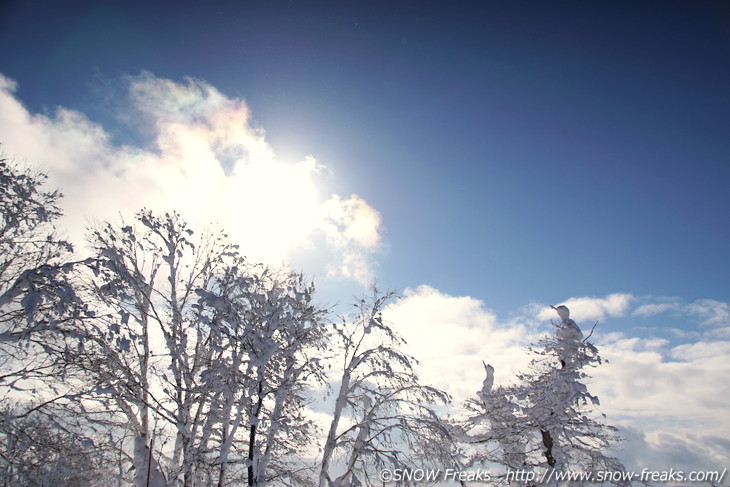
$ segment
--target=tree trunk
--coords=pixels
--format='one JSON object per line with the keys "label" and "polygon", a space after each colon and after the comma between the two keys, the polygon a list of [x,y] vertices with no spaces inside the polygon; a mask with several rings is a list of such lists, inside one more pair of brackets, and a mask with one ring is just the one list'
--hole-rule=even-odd
{"label": "tree trunk", "polygon": [[547,462],[551,467],[555,466],[556,462],[552,452],[553,446],[554,445],[552,437],[549,431],[541,429],[542,440],[545,447],[545,452],[544,452]]}
{"label": "tree trunk", "polygon": [[258,485],[258,476],[263,474],[255,468],[255,461],[258,460],[255,456],[257,427],[259,418],[259,414],[261,410],[263,401],[263,383],[259,379],[258,388],[258,397],[255,409],[252,413],[249,438],[249,447],[248,458],[249,464],[247,469],[248,475],[248,485],[251,487]]}
{"label": "tree trunk", "polygon": [[343,376],[338,396],[335,405],[335,410],[323,452],[320,475],[319,487],[327,487],[327,483],[328,471],[332,455],[336,446],[336,432],[339,425],[339,421],[346,402],[346,393],[349,387],[350,379],[350,371],[346,370]]}

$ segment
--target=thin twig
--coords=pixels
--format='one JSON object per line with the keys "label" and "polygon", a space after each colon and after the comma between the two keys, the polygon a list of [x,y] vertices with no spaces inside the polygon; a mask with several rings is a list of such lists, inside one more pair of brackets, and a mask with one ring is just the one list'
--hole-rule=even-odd
{"label": "thin twig", "polygon": [[591,330],[588,336],[584,338],[582,342],[584,343],[592,336],[593,332],[596,327],[598,323],[598,321],[596,321],[596,322],[591,329]]}

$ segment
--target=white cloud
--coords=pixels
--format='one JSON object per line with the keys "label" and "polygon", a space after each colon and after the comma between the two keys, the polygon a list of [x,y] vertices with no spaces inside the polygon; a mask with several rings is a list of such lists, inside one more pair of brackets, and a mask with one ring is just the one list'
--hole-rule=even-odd
{"label": "white cloud", "polygon": [[676,303],[654,303],[642,305],[637,308],[633,311],[633,315],[636,316],[648,317],[667,312],[667,311],[674,310],[678,309],[679,305]]}
{"label": "white cloud", "polygon": [[701,299],[685,306],[684,311],[689,314],[698,316],[703,319],[701,324],[705,326],[713,326],[726,325],[730,324],[730,306],[727,302],[722,302],[710,299]]}
{"label": "white cloud", "polygon": [[382,245],[380,232],[381,226],[381,218],[379,213],[367,204],[363,199],[356,195],[344,200],[337,195],[333,195],[329,200],[322,205],[323,213],[321,220],[321,228],[324,232],[326,240],[339,255],[338,264],[329,264],[327,270],[329,275],[339,275],[352,278],[361,283],[367,283],[373,280],[374,276],[371,267],[364,254],[358,250],[362,248],[377,249]]}
{"label": "white cloud", "polygon": [[730,340],[730,327],[723,327],[719,328],[716,328],[710,331],[710,335],[719,339],[725,339]]}
{"label": "white cloud", "polygon": [[[532,357],[525,347],[535,342],[549,329],[548,322],[557,317],[554,310],[547,308],[546,317],[539,317],[542,323],[535,320],[535,315],[543,313],[544,305],[529,304],[520,311],[524,314],[508,320],[501,320],[480,300],[467,296],[451,296],[427,285],[422,285],[414,289],[407,289],[402,300],[391,307],[387,314],[387,319],[393,322],[409,343],[411,353],[421,360],[423,375],[428,382],[449,392],[459,401],[472,396],[484,379],[482,360],[495,366],[495,377],[497,384],[513,382],[517,372],[526,370]],[[595,298],[572,298],[565,303],[583,302],[588,299],[594,299],[613,312],[624,311],[624,302],[630,302],[630,295],[611,295],[603,299]],[[643,345],[659,347],[667,344],[666,340],[656,339]],[[595,316],[588,313],[582,315]]]}
{"label": "white cloud", "polygon": [[[562,303],[570,309],[571,317],[574,321],[593,320],[604,320],[607,316],[614,317],[624,316],[634,298],[631,294],[616,293],[608,295],[604,298],[590,297],[584,297],[570,298]],[[555,311],[548,307],[541,309],[537,317],[542,320],[547,320],[556,318]]]}
{"label": "white cloud", "polygon": [[621,453],[624,463],[629,470],[640,471],[645,468],[653,470],[676,471],[680,470],[686,473],[690,471],[722,471],[726,466],[727,454],[730,450],[730,442],[727,438],[717,435],[678,434],[670,430],[663,432],[659,432],[647,435],[642,431],[627,424],[620,425],[621,433],[625,439],[624,448]]}
{"label": "white cloud", "polygon": [[73,239],[79,241],[89,220],[116,218],[120,212],[125,216],[144,207],[160,211],[177,210],[193,223],[201,227],[211,222],[217,223],[227,230],[251,259],[278,264],[298,248],[305,247],[317,235],[324,235],[330,275],[347,277],[364,283],[372,278],[373,255],[381,248],[382,228],[380,214],[359,196],[325,195],[322,182],[322,167],[312,156],[294,164],[278,160],[263,131],[253,125],[250,112],[243,100],[228,98],[206,82],[193,79],[178,83],[145,73],[128,79],[129,112],[121,113],[151,137],[151,147],[113,145],[105,129],[78,112],[59,107],[52,116],[29,113],[14,96],[15,82],[0,75],[0,131],[6,151],[49,173],[51,183],[60,186],[65,194],[63,204],[66,214],[63,224]]}
{"label": "white cloud", "polygon": [[494,313],[485,307],[483,302],[473,298],[450,296],[423,284],[416,289],[407,289],[402,300],[395,304],[386,314],[386,319],[393,322],[398,330],[409,343],[411,353],[421,361],[421,372],[427,382],[450,393],[459,401],[473,395],[480,387],[485,375],[482,360],[494,366],[496,383],[505,383],[513,381],[515,372],[525,367],[530,360],[523,348],[534,339],[526,326],[518,325],[510,327],[500,326]]}
{"label": "white cloud", "polygon": [[717,366],[722,367],[730,355],[730,341],[725,341],[707,342],[701,341],[695,343],[678,345],[671,350],[669,354],[673,359],[684,361],[703,362],[703,364],[710,367]]}
{"label": "white cloud", "polygon": [[[722,467],[720,460],[730,455],[730,444],[717,444],[711,448],[712,438],[730,436],[730,425],[725,398],[730,396],[730,384],[727,380],[730,368],[727,358],[730,352],[730,342],[711,342],[703,341],[671,347],[664,340],[627,338],[617,333],[605,337],[598,344],[602,357],[610,361],[592,372],[591,389],[601,400],[601,409],[612,422],[625,425],[624,434],[630,433],[621,457],[637,468],[651,468],[678,467],[676,452],[680,450],[694,451],[696,455],[684,458],[683,464],[691,463],[695,469]],[[641,442],[637,443],[634,430],[641,432]],[[638,458],[631,452],[644,451],[651,454],[642,454]]]}
{"label": "white cloud", "polygon": [[[660,298],[662,302],[657,303],[651,302],[642,305],[636,308],[633,312],[633,316],[644,317],[644,318],[670,312],[676,317],[680,316],[694,323],[698,323],[702,326],[709,327],[727,327],[730,323],[730,304],[712,299],[699,299],[687,304],[683,303],[679,298],[671,298],[669,302],[666,302],[667,298]],[[643,298],[646,300],[651,300],[655,298]]]}
{"label": "white cloud", "polygon": [[671,335],[680,339],[698,339],[703,335],[695,331],[690,331],[678,328],[666,328],[666,331],[670,333]]}

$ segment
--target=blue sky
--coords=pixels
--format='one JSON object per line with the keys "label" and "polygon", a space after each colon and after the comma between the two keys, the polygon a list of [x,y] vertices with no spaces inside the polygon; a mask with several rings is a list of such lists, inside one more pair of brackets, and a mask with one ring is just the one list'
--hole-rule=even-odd
{"label": "blue sky", "polygon": [[[73,234],[90,218],[114,217],[120,207],[182,205],[197,217],[233,223],[253,257],[287,260],[316,278],[327,299],[346,301],[372,276],[383,286],[409,290],[398,316],[417,334],[407,320],[429,320],[415,305],[429,298],[454,312],[443,320],[492,331],[515,346],[524,344],[509,329],[528,337],[545,304],[572,303],[580,319],[601,320],[603,347],[626,360],[622,377],[655,370],[658,383],[685,367],[703,375],[706,398],[728,388],[726,359],[730,350],[730,259],[726,248],[730,237],[730,10],[718,2],[614,3],[460,2],[211,2],[193,7],[174,2],[7,2],[0,9],[0,72],[4,77],[0,139],[7,153],[41,166],[66,191],[68,231]],[[637,407],[614,412],[660,453],[662,427],[652,427]],[[690,438],[690,431],[730,431],[730,422],[712,425],[710,418],[726,410],[708,406],[706,417],[683,422],[685,444],[708,444],[705,437]],[[447,351],[475,362],[478,376],[480,352],[456,343]],[[618,403],[637,394],[599,383],[598,387]],[[666,411],[666,422],[678,421],[679,411]],[[244,185],[255,199],[236,196]],[[730,453],[727,443],[708,457]],[[448,326],[433,322],[434,337]],[[252,227],[273,240],[250,236]],[[265,218],[282,220],[286,233]],[[256,206],[268,194],[275,203]],[[658,394],[654,403],[674,400]]]}
{"label": "blue sky", "polygon": [[178,10],[168,3],[76,2],[64,6],[11,1],[2,11],[1,72],[19,82],[18,96],[31,110],[49,110],[58,105],[78,109],[121,138],[140,136],[129,126],[118,126],[105,99],[120,75],[137,75],[142,69],[177,81],[188,75],[204,80],[229,96],[244,98],[278,155],[295,158],[310,154],[332,168],[340,189],[360,195],[383,214],[389,251],[379,259],[378,276],[385,285],[403,287],[428,282],[455,292],[490,297],[493,306],[508,310],[530,298],[560,299],[565,295],[615,292],[722,299],[728,296],[727,256],[730,167],[728,161],[730,20],[727,11],[713,5],[596,7],[567,2],[558,7],[533,3],[461,2],[457,5],[378,2],[345,5],[247,2],[235,7],[221,3]]}

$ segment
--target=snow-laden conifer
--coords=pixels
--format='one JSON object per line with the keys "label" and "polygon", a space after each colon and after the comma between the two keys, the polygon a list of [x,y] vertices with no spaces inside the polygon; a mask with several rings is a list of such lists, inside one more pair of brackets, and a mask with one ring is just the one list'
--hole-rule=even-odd
{"label": "snow-laden conifer", "polygon": [[[466,465],[483,465],[496,468],[494,478],[508,480],[507,472],[530,472],[535,484],[566,485],[580,485],[579,481],[557,480],[557,476],[549,472],[624,472],[624,466],[610,453],[620,440],[616,428],[603,422],[598,409],[599,399],[588,391],[585,381],[588,377],[587,370],[603,363],[596,347],[586,339],[580,329],[570,317],[568,308],[560,305],[557,309],[561,322],[552,323],[554,331],[529,350],[535,355],[528,372],[518,374],[519,383],[512,385],[484,388],[465,404],[470,416],[464,423],[464,442],[473,448]],[[618,486],[631,482],[617,481]]]}

